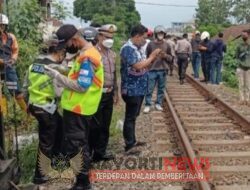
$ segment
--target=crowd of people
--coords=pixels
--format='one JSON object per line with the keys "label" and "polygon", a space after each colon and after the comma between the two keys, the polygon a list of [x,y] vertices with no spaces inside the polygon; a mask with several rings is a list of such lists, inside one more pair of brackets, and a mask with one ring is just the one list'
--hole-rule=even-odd
{"label": "crowd of people", "polygon": [[[116,25],[108,24],[96,27],[87,27],[79,30],[73,25],[67,24],[61,26],[51,38],[45,42],[45,47],[40,54],[29,67],[25,79],[22,93],[19,85],[14,94],[19,101],[22,108],[32,114],[38,122],[39,148],[33,182],[37,184],[42,184],[48,181],[48,177],[41,170],[40,159],[42,155],[50,159],[53,166],[53,158],[60,155],[70,158],[79,155],[83,163],[76,174],[76,180],[71,190],[82,190],[91,189],[89,178],[89,173],[91,162],[108,161],[115,157],[106,151],[109,140],[109,131],[113,110],[113,106],[119,102],[119,95],[116,65],[117,55],[112,49],[114,42],[114,36],[117,30]],[[130,37],[120,50],[121,97],[125,103],[125,116],[123,128],[123,134],[125,145],[125,155],[137,155],[141,152],[136,148],[147,143],[136,140],[136,120],[139,115],[144,99],[145,101],[144,113],[149,113],[155,104],[155,110],[163,111],[162,105],[168,72],[172,77],[174,64],[177,63],[180,85],[184,85],[186,69],[191,60],[195,79],[199,80],[201,64],[204,77],[203,82],[215,84],[220,84],[223,55],[226,51],[226,46],[223,41],[223,33],[218,33],[218,38],[211,40],[209,33],[196,31],[190,42],[187,33],[177,39],[167,33],[165,28],[160,25],[155,27],[154,31],[150,31],[144,25],[136,25],[131,30]],[[1,64],[5,69],[6,81],[19,83],[14,65],[18,56],[18,45],[14,36],[6,31],[6,25],[8,25],[8,19],[5,15],[1,15],[0,24],[1,45],[0,52]],[[237,71],[240,81],[240,97],[243,104],[249,103],[250,89],[250,56],[249,33],[243,32],[242,36],[244,41],[239,45],[236,56],[239,61],[239,67]],[[153,105],[152,101],[152,94],[157,85],[157,98]],[[62,115],[58,112],[59,104],[62,110]],[[66,55],[73,55],[69,59]],[[24,97],[28,100],[24,104]]]}
{"label": "crowd of people", "polygon": [[192,54],[192,63],[194,74],[195,79],[199,79],[199,68],[201,63],[201,65],[204,78],[201,82],[205,82],[209,84],[218,85],[222,82],[222,72],[221,72],[224,53],[226,53],[226,46],[224,42],[223,41],[223,33],[220,32],[218,35],[218,38],[212,40],[210,39],[210,35],[207,31],[203,32],[200,36],[200,31],[196,31],[195,36],[192,40],[191,42],[193,51]]}
{"label": "crowd of people", "polygon": [[[191,41],[192,49],[192,58],[191,56],[193,70],[195,79],[199,81],[199,68],[201,63],[201,65],[204,78],[201,82],[205,82],[214,85],[218,85],[222,83],[222,70],[224,54],[228,51],[225,43],[223,41],[223,34],[221,31],[216,38],[210,40],[210,33],[204,31],[201,35],[199,31],[196,31],[194,36]],[[250,76],[249,72],[250,64],[250,45],[249,40],[250,30],[243,30],[241,34],[242,40],[237,44],[235,56],[237,68],[236,73],[239,83],[239,93],[240,99],[239,104],[250,106]]]}

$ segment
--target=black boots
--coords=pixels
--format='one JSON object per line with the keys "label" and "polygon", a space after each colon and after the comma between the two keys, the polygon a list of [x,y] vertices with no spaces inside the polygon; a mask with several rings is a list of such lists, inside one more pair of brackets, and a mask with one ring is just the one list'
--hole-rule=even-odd
{"label": "black boots", "polygon": [[90,183],[89,178],[89,176],[87,175],[79,174],[77,177],[77,179],[73,186],[73,187],[70,188],[70,190],[93,190]]}

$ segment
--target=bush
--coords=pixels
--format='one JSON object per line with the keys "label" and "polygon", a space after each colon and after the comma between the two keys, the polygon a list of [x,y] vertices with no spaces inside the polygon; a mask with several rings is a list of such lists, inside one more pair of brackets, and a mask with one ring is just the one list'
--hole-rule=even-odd
{"label": "bush", "polygon": [[10,22],[9,25],[9,30],[15,34],[18,39],[29,39],[35,42],[39,43],[42,38],[41,32],[38,28],[39,23],[42,22],[42,10],[43,10],[40,6],[37,0],[20,0],[18,1],[14,0],[10,0],[8,4],[8,14]]}
{"label": "bush", "polygon": [[[37,0],[8,0],[7,14],[9,18],[9,24],[8,31],[12,33],[16,36],[18,42],[19,48],[19,54],[17,62],[17,71],[19,75],[20,83],[22,86],[25,74],[29,66],[33,61],[38,54],[40,47],[40,43],[42,38],[42,34],[38,27],[39,23],[42,22],[42,9],[39,4]],[[19,162],[21,169],[22,174],[21,179],[21,183],[25,183],[30,182],[34,174],[35,163],[36,159],[37,149],[37,142],[33,142],[31,145],[27,145],[24,149],[20,150],[20,162]],[[31,126],[35,125],[34,120],[30,121],[25,119],[25,114],[20,112],[18,105],[17,108],[17,113],[13,113],[13,99],[8,100],[9,114],[5,118],[5,123],[6,128],[12,130],[15,122],[17,122],[18,126],[19,134],[27,132],[23,130],[22,122],[27,122],[23,125]],[[10,139],[9,141],[9,146],[8,155],[14,154],[13,153]],[[16,119],[13,115],[16,114]],[[14,122],[14,117],[16,120]]]}
{"label": "bush", "polygon": [[33,41],[28,39],[29,40],[18,39],[19,47],[19,56],[17,62],[17,69],[19,76],[21,84],[23,84],[23,80],[26,72],[29,66],[30,65],[32,64],[36,56],[38,55],[40,47],[37,43]]}
{"label": "bush", "polygon": [[219,32],[223,30],[224,27],[220,25],[212,24],[208,24],[210,25],[203,25],[199,26],[198,30],[202,32],[206,31],[209,32],[211,37],[216,36]]}
{"label": "bush", "polygon": [[21,182],[22,184],[29,183],[31,182],[34,175],[34,171],[37,157],[38,142],[36,141],[35,140],[32,144],[28,145],[20,151],[20,165],[22,174],[21,178]]}
{"label": "bush", "polygon": [[43,9],[40,6],[37,0],[18,0],[20,1],[13,0],[8,1],[8,14],[10,22],[9,23],[9,31],[15,35],[18,41],[19,49],[19,54],[17,62],[17,69],[21,80],[21,84],[22,84],[25,73],[35,57],[37,56],[42,36],[41,30],[38,29],[39,22],[42,22],[42,13]]}
{"label": "bush", "polygon": [[234,41],[230,41],[227,45],[227,52],[224,57],[224,62],[223,81],[225,81],[226,85],[230,86],[228,87],[237,88],[238,86],[238,80],[235,73],[237,68],[237,61],[235,57],[236,50],[237,44],[238,43]]}
{"label": "bush", "polygon": [[238,80],[234,72],[228,70],[224,70],[222,73],[222,77],[224,82],[225,82],[226,86],[228,86],[232,88],[237,88],[238,86]]}

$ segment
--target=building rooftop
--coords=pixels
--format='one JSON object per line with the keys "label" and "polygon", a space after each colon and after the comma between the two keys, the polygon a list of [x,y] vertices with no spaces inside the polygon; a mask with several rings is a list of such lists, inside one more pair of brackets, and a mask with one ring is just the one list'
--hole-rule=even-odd
{"label": "building rooftop", "polygon": [[223,32],[224,33],[224,37],[223,38],[224,42],[227,42],[235,38],[240,35],[243,30],[250,29],[250,23],[247,24],[235,25],[225,29]]}

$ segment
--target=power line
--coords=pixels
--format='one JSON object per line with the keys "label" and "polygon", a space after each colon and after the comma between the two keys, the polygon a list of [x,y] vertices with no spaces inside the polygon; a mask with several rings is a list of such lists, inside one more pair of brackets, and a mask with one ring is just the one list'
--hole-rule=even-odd
{"label": "power line", "polygon": [[[177,7],[182,8],[180,7],[187,8],[195,8],[199,7],[197,5],[193,5],[192,3],[192,5],[178,4],[174,4],[158,3],[154,3],[139,1],[135,1],[134,0],[135,4],[148,5],[158,6],[169,7],[175,7],[179,8]],[[130,2],[116,2],[116,4],[123,5],[129,5],[132,3]]]}
{"label": "power line", "polygon": [[157,3],[151,3],[147,2],[135,1],[136,4],[151,5],[156,6],[160,6],[175,7],[182,7],[195,8],[198,6],[195,5],[189,5],[175,4],[171,4]]}

